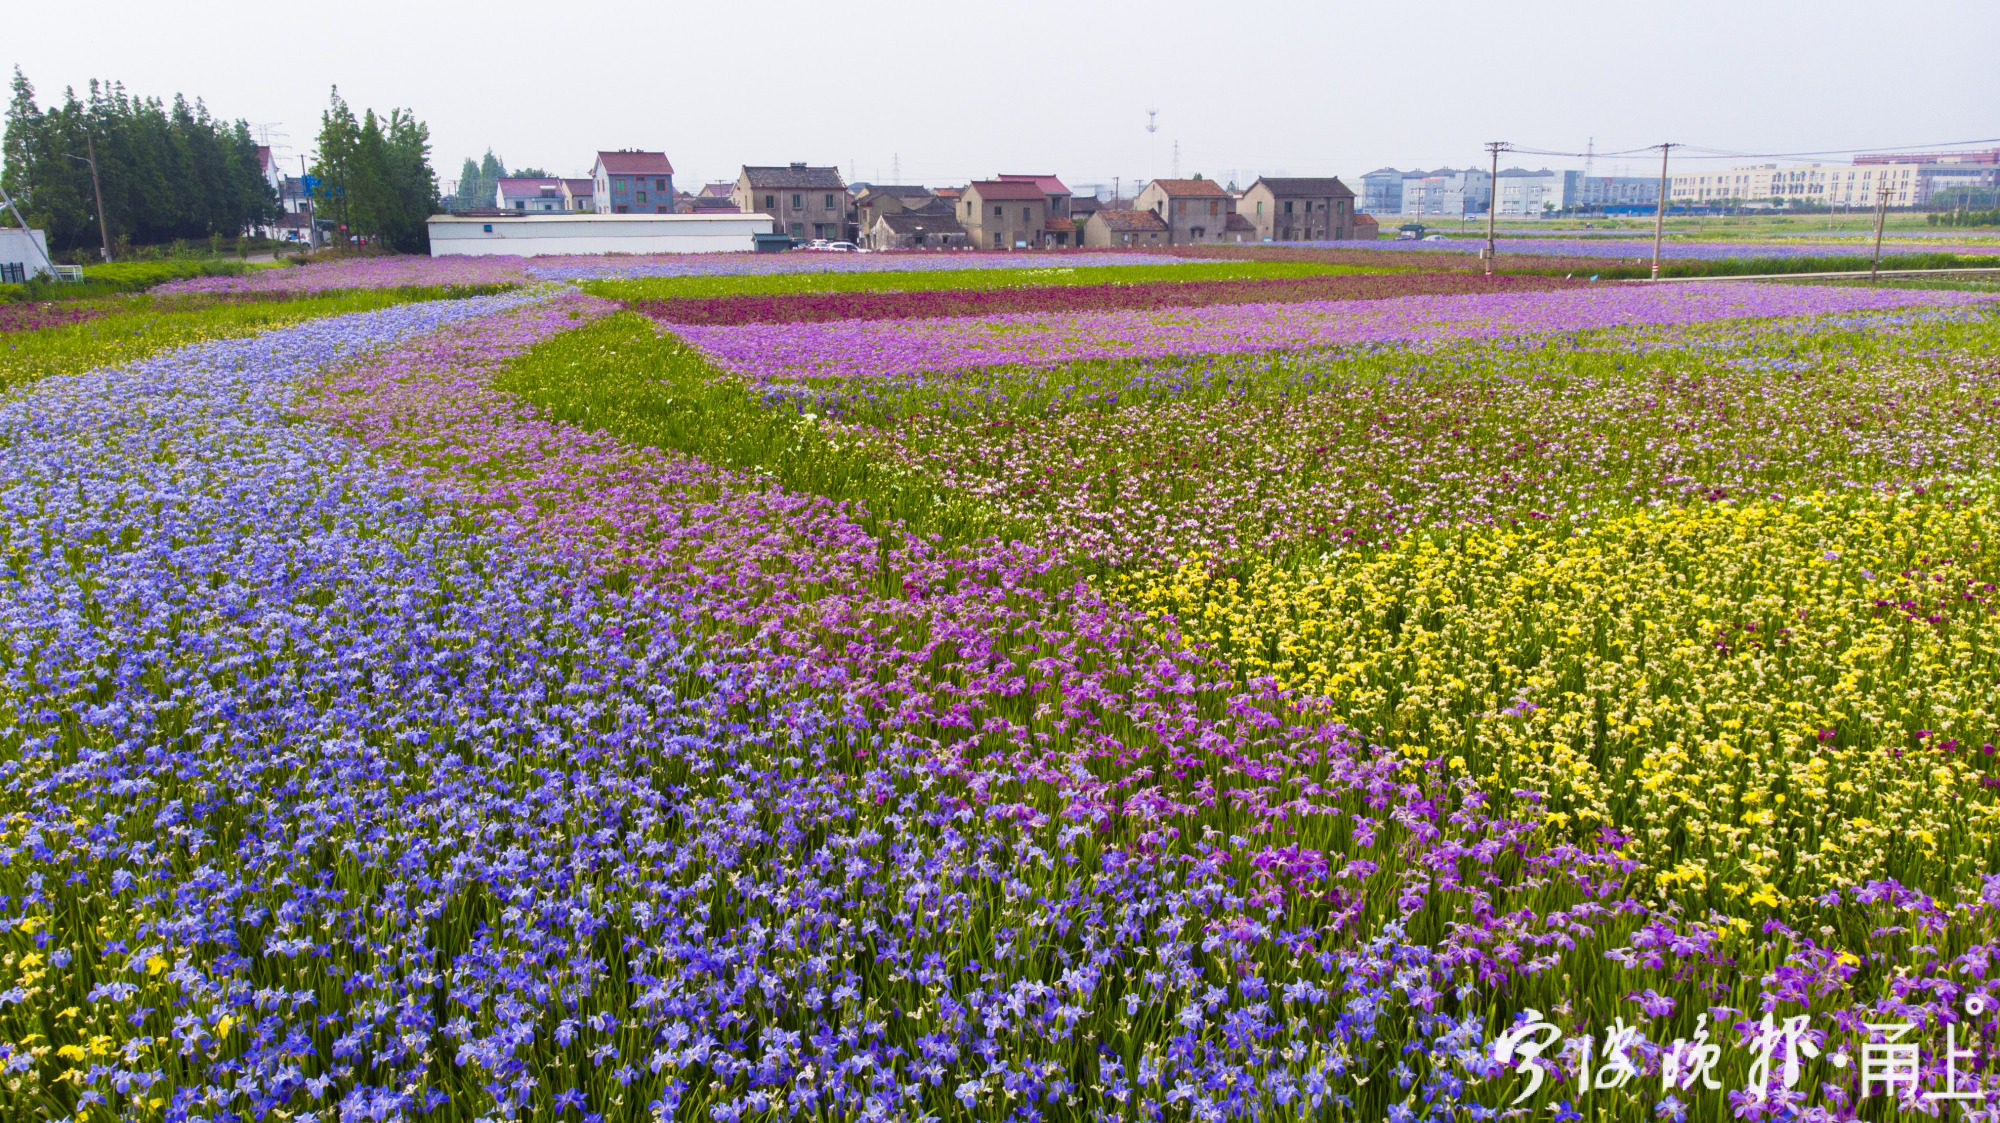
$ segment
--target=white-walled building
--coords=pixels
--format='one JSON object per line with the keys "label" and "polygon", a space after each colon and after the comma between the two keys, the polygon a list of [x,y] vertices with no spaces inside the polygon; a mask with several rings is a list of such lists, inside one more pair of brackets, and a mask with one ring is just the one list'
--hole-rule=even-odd
{"label": "white-walled building", "polygon": [[1887,186],[1889,207],[1912,207],[1928,200],[1923,164],[1838,165],[1814,163],[1784,166],[1769,164],[1694,171],[1670,176],[1670,198],[1673,205],[1699,205],[1705,202],[1782,200],[1817,205],[1874,207],[1880,189]]}
{"label": "white-walled building", "polygon": [[1402,201],[1400,214],[1451,216],[1466,214],[1484,214],[1491,198],[1491,176],[1487,171],[1470,168],[1461,170],[1444,168],[1415,177],[1405,178],[1402,182]]}
{"label": "white-walled building", "polygon": [[22,283],[35,276],[50,276],[50,271],[45,232],[39,229],[25,230],[18,227],[0,227],[0,283]]}
{"label": "white-walled building", "polygon": [[1534,171],[1516,168],[1500,171],[1495,206],[1497,215],[1532,217],[1563,212],[1576,205],[1581,173],[1573,170],[1556,171],[1545,168]]}
{"label": "white-walled building", "polygon": [[763,214],[689,215],[653,214],[543,213],[528,212],[518,217],[476,217],[437,215],[428,220],[432,257],[510,255],[527,257],[562,254],[635,254],[733,252],[754,250],[756,234],[773,232],[772,220]]}

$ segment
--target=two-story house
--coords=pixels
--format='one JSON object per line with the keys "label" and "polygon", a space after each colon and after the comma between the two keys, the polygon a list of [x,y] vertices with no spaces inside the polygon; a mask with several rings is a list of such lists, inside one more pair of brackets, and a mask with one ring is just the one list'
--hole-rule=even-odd
{"label": "two-story house", "polygon": [[1052,247],[1064,247],[1081,244],[1080,224],[1072,210],[1073,193],[1056,175],[1021,174],[999,174],[1000,181],[1032,183],[1044,193],[1048,206],[1043,244]]}
{"label": "two-story house", "polygon": [[566,209],[563,191],[563,180],[559,178],[535,178],[501,177],[497,182],[492,205],[500,210],[518,213],[555,213]]}
{"label": "two-story house", "polygon": [[847,181],[841,178],[840,168],[815,168],[799,162],[780,167],[744,166],[729,197],[736,201],[736,209],[746,214],[770,214],[780,234],[790,234],[793,241],[803,242],[813,237],[836,241],[847,236],[848,204]]}
{"label": "two-story house", "polygon": [[564,209],[573,212],[595,212],[594,197],[595,180],[587,178],[562,178],[563,189]]}
{"label": "two-story house", "polygon": [[591,173],[594,182],[593,199],[596,213],[623,214],[672,214],[674,209],[673,167],[663,152],[629,149],[598,151]]}
{"label": "two-story house", "polygon": [[1192,179],[1157,179],[1148,184],[1135,201],[1135,209],[1153,212],[1167,225],[1167,244],[1178,245],[1224,242],[1229,216],[1235,210],[1235,200],[1218,184],[1211,180],[1196,178]]}
{"label": "two-story house", "polygon": [[1048,224],[1048,199],[1040,187],[1032,182],[990,180],[973,182],[965,188],[958,204],[958,220],[966,232],[970,246],[982,249],[1022,249],[1039,248],[1045,244]]}
{"label": "two-story house", "polygon": [[1277,241],[1351,240],[1355,235],[1355,193],[1336,178],[1285,178],[1259,177],[1243,194],[1236,209],[1255,227],[1258,239]]}

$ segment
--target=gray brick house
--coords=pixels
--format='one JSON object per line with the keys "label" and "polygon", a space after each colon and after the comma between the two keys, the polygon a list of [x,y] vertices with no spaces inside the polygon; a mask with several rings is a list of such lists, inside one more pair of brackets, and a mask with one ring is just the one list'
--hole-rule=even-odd
{"label": "gray brick house", "polygon": [[740,213],[765,213],[775,220],[777,230],[800,242],[813,239],[840,240],[846,237],[851,216],[851,197],[837,167],[813,167],[799,161],[785,166],[743,166],[731,195]]}
{"label": "gray brick house", "polygon": [[1276,241],[1349,240],[1355,236],[1355,193],[1336,178],[1283,178],[1259,177],[1239,198],[1237,209],[1256,229],[1258,238]]}

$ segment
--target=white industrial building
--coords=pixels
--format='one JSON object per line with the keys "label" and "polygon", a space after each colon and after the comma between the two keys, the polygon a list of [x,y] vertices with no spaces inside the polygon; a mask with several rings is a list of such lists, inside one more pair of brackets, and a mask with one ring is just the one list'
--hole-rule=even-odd
{"label": "white industrial building", "polygon": [[18,227],[0,227],[0,281],[20,283],[32,277],[50,275],[45,232],[39,229],[25,230]]}
{"label": "white industrial building", "polygon": [[432,216],[428,223],[432,257],[494,255],[533,256],[579,254],[646,254],[750,251],[756,248],[755,235],[773,233],[773,219],[764,214],[673,214],[529,213],[515,217]]}

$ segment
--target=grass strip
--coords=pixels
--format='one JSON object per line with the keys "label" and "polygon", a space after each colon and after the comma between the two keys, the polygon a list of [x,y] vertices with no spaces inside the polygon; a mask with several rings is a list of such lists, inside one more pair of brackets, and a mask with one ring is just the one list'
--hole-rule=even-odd
{"label": "grass strip", "polygon": [[635,301],[739,295],[944,291],[977,291],[1029,287],[1135,285],[1152,283],[1291,279],[1372,273],[1421,271],[1406,260],[1397,259],[1362,266],[1312,261],[1277,262],[1242,260],[1189,264],[1023,269],[1001,268],[933,270],[887,270],[868,272],[796,272],[688,277],[660,277],[591,281],[583,287],[592,294],[623,301]]}
{"label": "grass strip", "polygon": [[347,290],[304,296],[278,294],[249,300],[238,297],[157,297],[143,294],[118,298],[117,307],[91,318],[0,335],[0,392],[45,377],[127,364],[170,349],[215,340],[248,336],[278,326],[319,317],[371,310],[407,303],[472,296],[505,290],[513,286],[427,286],[371,290]]}

